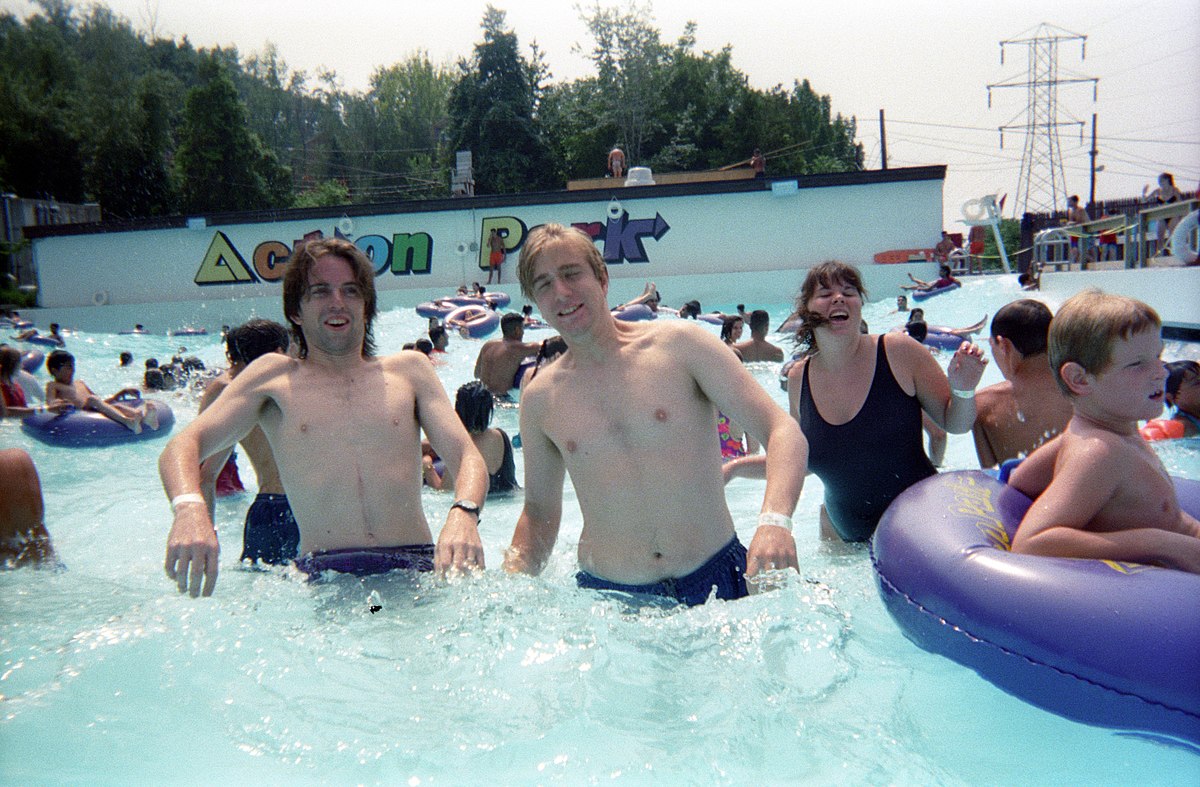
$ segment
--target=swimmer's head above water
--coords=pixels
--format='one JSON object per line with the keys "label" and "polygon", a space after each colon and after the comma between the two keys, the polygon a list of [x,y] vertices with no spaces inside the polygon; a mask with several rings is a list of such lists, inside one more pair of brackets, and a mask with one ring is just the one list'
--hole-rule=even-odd
{"label": "swimmer's head above water", "polygon": [[366,255],[351,242],[338,238],[326,238],[297,245],[286,265],[283,283],[284,314],[290,324],[293,335],[298,345],[298,357],[307,358],[308,350],[302,327],[296,322],[300,317],[301,303],[309,287],[310,272],[319,258],[329,255],[342,259],[350,266],[356,283],[363,293],[364,307],[364,331],[362,354],[366,358],[374,355],[373,322],[377,314],[377,302],[373,267]]}

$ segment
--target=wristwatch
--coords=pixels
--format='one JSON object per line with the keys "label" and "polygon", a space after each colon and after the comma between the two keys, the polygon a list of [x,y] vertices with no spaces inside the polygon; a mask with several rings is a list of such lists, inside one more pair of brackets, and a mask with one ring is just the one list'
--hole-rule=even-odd
{"label": "wristwatch", "polygon": [[451,504],[451,509],[459,509],[469,514],[473,514],[478,521],[480,519],[481,507],[474,502],[466,499],[460,499]]}

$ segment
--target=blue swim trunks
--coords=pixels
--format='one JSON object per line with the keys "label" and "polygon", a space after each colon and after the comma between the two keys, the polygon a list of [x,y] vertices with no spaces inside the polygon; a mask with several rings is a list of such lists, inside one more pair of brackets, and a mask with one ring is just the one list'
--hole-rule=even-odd
{"label": "blue swim trunks", "polygon": [[299,531],[286,496],[281,494],[259,493],[246,513],[241,560],[261,561],[271,564],[287,563],[296,557],[300,538]]}
{"label": "blue swim trunks", "polygon": [[422,572],[432,571],[434,567],[434,546],[429,544],[388,547],[367,547],[332,550],[307,554],[297,559],[294,565],[309,576],[310,581],[318,579],[323,571],[330,571],[365,576],[384,573],[395,570],[406,570]]}
{"label": "blue swim trunks", "polygon": [[746,571],[747,551],[735,534],[732,540],[697,570],[681,578],[669,578],[645,585],[627,585],[613,582],[580,570],[576,575],[577,585],[582,588],[619,591],[627,593],[661,596],[692,606],[705,603],[714,587],[718,599],[733,600],[749,595],[745,575]]}

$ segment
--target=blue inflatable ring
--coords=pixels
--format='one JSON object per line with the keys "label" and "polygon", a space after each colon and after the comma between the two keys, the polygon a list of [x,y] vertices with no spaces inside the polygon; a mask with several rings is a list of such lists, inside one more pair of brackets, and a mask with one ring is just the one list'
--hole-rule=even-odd
{"label": "blue inflatable ring", "polygon": [[648,305],[642,304],[636,304],[626,307],[618,311],[614,310],[613,315],[615,319],[623,321],[639,321],[652,320],[656,319],[657,315]]}
{"label": "blue inflatable ring", "polygon": [[[159,428],[155,430],[146,427],[138,434],[98,412],[71,409],[62,413],[44,412],[32,414],[22,419],[22,429],[31,437],[46,444],[70,447],[96,447],[158,438],[169,434],[175,422],[173,411],[167,404],[154,400],[143,400],[158,411]],[[120,403],[136,407],[144,402],[140,397],[119,400]]]}
{"label": "blue inflatable ring", "polygon": [[484,306],[476,305],[461,306],[445,316],[445,324],[448,330],[458,330],[461,336],[471,338],[482,338],[494,332],[501,322],[499,313]]}
{"label": "blue inflatable ring", "polygon": [[943,287],[927,290],[916,290],[912,292],[912,298],[916,301],[922,301],[958,288],[962,285],[958,283],[953,283]]}
{"label": "blue inflatable ring", "polygon": [[21,368],[30,373],[34,372],[41,366],[44,361],[45,357],[42,351],[35,349],[31,349],[22,353],[21,363],[20,364]]}
{"label": "blue inflatable ring", "polygon": [[[979,471],[941,473],[913,485],[895,500],[882,517],[870,548],[883,601],[907,637],[920,647],[955,660],[1020,699],[1073,720],[1106,727],[1149,731],[1200,743],[1200,575],[1135,564],[1021,555],[1010,552],[1011,538],[1031,501],[1018,491]],[[1200,512],[1200,482],[1174,479],[1181,506],[1194,516]]]}

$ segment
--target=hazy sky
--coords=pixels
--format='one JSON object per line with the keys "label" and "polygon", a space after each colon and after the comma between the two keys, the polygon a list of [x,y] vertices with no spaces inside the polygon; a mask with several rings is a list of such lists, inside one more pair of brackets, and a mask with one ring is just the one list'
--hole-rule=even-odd
{"label": "hazy sky", "polygon": [[[868,168],[880,167],[879,109],[886,111],[889,165],[947,164],[944,209],[948,226],[962,218],[958,207],[968,198],[994,192],[1016,196],[1023,140],[1021,133],[1005,134],[1002,150],[997,126],[1025,123],[1026,88],[995,90],[988,108],[988,83],[1022,82],[1028,70],[1026,46],[1005,47],[1005,63],[1001,66],[999,41],[1025,37],[1042,21],[1087,37],[1085,60],[1079,42],[1062,43],[1058,51],[1059,78],[1099,77],[1096,102],[1090,85],[1063,85],[1059,90],[1059,121],[1084,120],[1083,142],[1075,127],[1059,131],[1068,191],[1088,199],[1091,114],[1098,114],[1097,199],[1135,196],[1163,170],[1173,172],[1181,189],[1196,189],[1200,174],[1200,4],[1194,0],[1001,0],[953,3],[927,0],[837,2],[784,0],[656,0],[652,15],[666,42],[676,40],[688,20],[695,20],[700,51],[732,46],[734,63],[759,89],[807,78],[817,92],[831,95],[835,112],[857,116]],[[190,40],[195,46],[234,45],[246,56],[273,42],[290,69],[314,73],[320,65],[335,70],[347,89],[366,90],[371,71],[424,49],[434,61],[454,62],[480,40],[485,0],[359,0],[347,3],[305,0],[103,0],[141,31]],[[570,0],[494,0],[525,49],[534,39],[545,52],[555,81],[589,75],[587,30]],[[25,17],[33,6],[24,0],[0,0],[0,8]],[[747,140],[747,147],[770,149],[769,141]]]}

